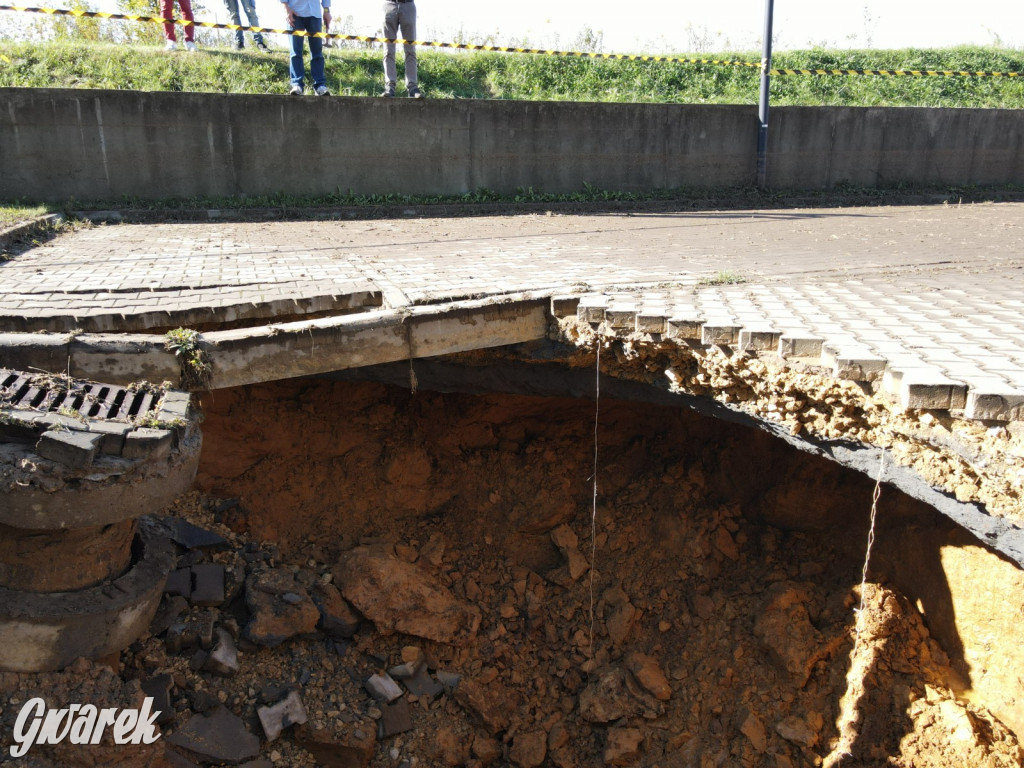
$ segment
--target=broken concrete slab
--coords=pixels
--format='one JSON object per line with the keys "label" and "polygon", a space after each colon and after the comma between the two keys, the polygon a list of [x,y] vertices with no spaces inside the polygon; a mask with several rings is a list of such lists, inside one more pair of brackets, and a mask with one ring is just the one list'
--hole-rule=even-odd
{"label": "broken concrete slab", "polygon": [[193,582],[192,592],[190,599],[194,605],[210,607],[216,607],[222,605],[225,600],[225,567],[219,563],[202,563],[191,566],[190,570]]}

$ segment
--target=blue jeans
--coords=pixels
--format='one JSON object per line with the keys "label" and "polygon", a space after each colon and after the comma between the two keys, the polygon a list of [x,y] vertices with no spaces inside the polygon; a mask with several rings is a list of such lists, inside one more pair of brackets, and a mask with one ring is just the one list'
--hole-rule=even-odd
{"label": "blue jeans", "polygon": [[[259,20],[255,8],[255,0],[224,0],[226,8],[231,19],[231,23],[235,25],[241,26],[241,21],[239,7],[240,4],[246,15],[248,22],[246,26],[256,27],[260,26]],[[254,42],[258,44],[264,42],[261,33],[256,32],[252,34]],[[243,32],[239,30],[235,32],[236,41],[240,46],[243,42]]]}
{"label": "blue jeans", "polygon": [[[326,86],[325,67],[325,62],[323,54],[323,38],[317,37],[308,37],[311,56],[310,66],[313,89]],[[303,59],[305,36],[291,36],[291,54],[289,68],[291,85],[304,87],[305,71]],[[322,18],[315,16],[300,17],[296,15],[294,27],[289,28],[295,31],[306,31],[311,35],[322,31]]]}

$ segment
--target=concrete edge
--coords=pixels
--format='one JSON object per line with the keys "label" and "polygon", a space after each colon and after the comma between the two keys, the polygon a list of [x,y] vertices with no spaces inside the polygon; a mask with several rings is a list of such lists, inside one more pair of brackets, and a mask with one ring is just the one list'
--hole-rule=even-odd
{"label": "concrete edge", "polygon": [[136,539],[137,553],[134,564],[121,576],[110,583],[72,592],[54,593],[30,593],[0,588],[0,669],[19,672],[51,671],[63,668],[79,657],[99,658],[124,649],[145,630],[158,606],[174,558],[170,541],[155,523],[147,518],[140,518],[139,532]]}
{"label": "concrete edge", "polygon": [[64,215],[57,213],[50,213],[35,218],[0,230],[0,251],[6,250],[12,243],[35,234],[65,221]]}

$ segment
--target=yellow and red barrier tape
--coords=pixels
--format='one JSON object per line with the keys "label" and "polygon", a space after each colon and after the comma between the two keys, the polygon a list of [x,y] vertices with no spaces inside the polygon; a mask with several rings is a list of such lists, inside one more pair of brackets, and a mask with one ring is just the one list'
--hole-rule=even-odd
{"label": "yellow and red barrier tape", "polygon": [[[198,21],[91,11],[0,5],[0,11],[13,11],[77,17],[133,21],[162,24],[170,22],[184,26],[189,25],[205,28],[299,36],[310,36],[334,40],[345,40],[372,43],[390,43],[447,49],[528,54],[614,60],[672,63],[724,65],[762,69],[762,63],[733,60],[723,60],[650,55],[585,52],[441,42],[437,41],[415,41],[323,32],[310,35],[309,32]],[[818,69],[772,68],[768,74],[772,76],[800,75],[809,76],[838,75],[852,76],[1014,78],[1024,77],[1024,72],[1005,72],[950,70],[819,69]]]}
{"label": "yellow and red barrier tape", "polygon": [[163,24],[170,22],[184,26],[191,25],[197,27],[235,31],[267,33],[298,36],[309,36],[335,40],[346,40],[373,43],[392,43],[449,49],[546,55],[567,57],[654,62],[726,65],[760,69],[760,63],[752,62],[661,56],[567,51],[483,45],[434,41],[415,41],[323,32],[311,34],[303,30],[297,31],[199,21],[190,22],[186,20],[90,11],[0,5],[0,11],[14,11],[76,17],[134,21]]}

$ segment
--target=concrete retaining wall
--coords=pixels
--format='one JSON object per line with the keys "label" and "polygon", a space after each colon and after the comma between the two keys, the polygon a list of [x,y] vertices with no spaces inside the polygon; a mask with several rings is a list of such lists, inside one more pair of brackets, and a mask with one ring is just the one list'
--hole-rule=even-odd
{"label": "concrete retaining wall", "polygon": [[[700,188],[754,184],[756,173],[756,106],[675,105],[343,98],[0,88],[0,197],[50,200],[115,198],[126,195],[148,198],[278,193],[304,194],[333,192],[426,194],[463,193],[482,188],[508,193],[527,186],[545,192],[577,191],[585,186],[630,191],[670,187]],[[858,184],[929,183],[986,185],[1024,182],[1024,110],[966,110],[907,108],[779,108],[772,109],[768,166],[769,185],[775,188],[826,188],[844,180]]]}

